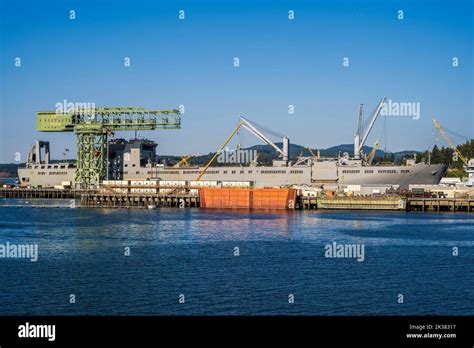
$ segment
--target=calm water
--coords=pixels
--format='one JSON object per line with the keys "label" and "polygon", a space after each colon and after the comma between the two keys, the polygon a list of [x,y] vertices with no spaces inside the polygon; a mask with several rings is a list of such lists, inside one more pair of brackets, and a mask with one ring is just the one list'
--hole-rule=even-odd
{"label": "calm water", "polygon": [[[95,314],[218,315],[231,314],[259,315],[266,314],[353,315],[390,314],[474,314],[474,214],[451,214],[296,211],[292,212],[261,212],[219,211],[192,209],[130,210],[107,210],[62,208],[0,207],[0,243],[37,243],[39,248],[38,262],[22,259],[0,259],[0,314]],[[359,262],[352,258],[325,258],[324,245],[334,242],[365,244],[365,261]],[[1,200],[0,205],[23,205],[25,201]],[[76,294],[76,304],[69,304],[69,294]],[[295,304],[288,304],[288,294],[295,294]],[[459,257],[452,256],[452,247],[459,247]],[[404,294],[404,304],[397,303],[397,294]],[[185,304],[178,303],[179,294],[185,294]],[[130,247],[130,256],[124,256],[124,247]],[[27,205],[41,205],[45,202],[30,201]],[[240,256],[234,256],[234,247],[239,247]]]}

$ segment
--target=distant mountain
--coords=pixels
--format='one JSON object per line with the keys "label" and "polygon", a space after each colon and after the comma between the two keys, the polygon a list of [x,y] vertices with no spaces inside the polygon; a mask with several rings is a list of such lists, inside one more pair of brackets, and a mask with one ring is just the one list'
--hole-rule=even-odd
{"label": "distant mountain", "polygon": [[[256,150],[259,154],[259,163],[265,163],[269,164],[273,161],[271,160],[279,158],[277,152],[272,146],[267,144],[263,145],[255,145],[247,148],[243,148],[243,150]],[[345,153],[349,153],[349,156],[353,156],[354,152],[354,148],[353,144],[342,144],[324,149],[319,149],[321,157],[336,157],[341,156]],[[398,160],[402,159],[403,157],[410,156],[417,151],[404,151],[392,153],[390,152],[385,153],[384,151],[377,149],[375,156],[375,160],[379,159]],[[290,158],[294,160],[297,156],[311,156],[311,154],[307,147],[296,144],[290,144],[289,153]],[[196,156],[190,159],[189,162],[195,165],[203,165],[210,161],[215,152],[206,155]],[[179,162],[179,157],[173,156],[160,156],[160,158],[173,163]],[[362,149],[363,153],[368,154],[373,148],[365,145]],[[282,146],[282,142],[275,143],[280,149]],[[317,153],[318,149],[311,149],[315,155]]]}
{"label": "distant mountain", "polygon": [[[340,144],[342,145],[335,146],[322,150],[321,151],[321,155],[328,156],[336,156],[340,152],[342,155],[345,151],[351,156],[355,155],[353,150],[354,144]],[[401,151],[397,152],[393,152],[387,151],[386,153],[382,150],[378,149],[375,154],[375,158],[380,158],[394,156],[397,160],[397,158],[401,158],[411,156],[415,153],[421,153],[420,151],[408,150]],[[363,146],[362,151],[366,154],[370,153],[372,147],[367,146]]]}
{"label": "distant mountain", "polygon": [[13,163],[9,163],[11,164],[0,164],[0,178],[12,178],[17,177],[17,173],[18,165]]}

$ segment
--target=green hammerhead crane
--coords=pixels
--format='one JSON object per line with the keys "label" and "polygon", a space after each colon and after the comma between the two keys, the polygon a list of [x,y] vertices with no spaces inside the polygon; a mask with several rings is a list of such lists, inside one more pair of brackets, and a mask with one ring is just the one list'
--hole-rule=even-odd
{"label": "green hammerhead crane", "polygon": [[37,112],[36,121],[36,127],[38,131],[47,132],[75,132],[77,139],[77,167],[75,175],[75,187],[82,189],[92,189],[97,188],[99,183],[105,177],[107,169],[107,140],[109,135],[117,131],[132,131],[166,129],[180,129],[181,117],[179,110],[174,109],[166,110],[154,110],[132,107],[117,107],[103,108],[79,109],[65,112],[45,111]]}

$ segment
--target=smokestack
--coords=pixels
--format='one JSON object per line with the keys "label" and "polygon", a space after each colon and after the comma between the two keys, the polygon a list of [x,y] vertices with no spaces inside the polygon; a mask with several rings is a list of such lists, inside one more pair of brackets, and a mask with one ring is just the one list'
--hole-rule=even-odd
{"label": "smokestack", "polygon": [[49,164],[50,160],[50,146],[49,142],[43,142],[43,144],[45,151],[45,164]]}

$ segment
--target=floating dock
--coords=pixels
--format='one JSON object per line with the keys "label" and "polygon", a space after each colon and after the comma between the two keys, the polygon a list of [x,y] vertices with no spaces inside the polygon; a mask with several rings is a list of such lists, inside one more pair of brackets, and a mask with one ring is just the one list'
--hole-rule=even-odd
{"label": "floating dock", "polygon": [[199,188],[200,203],[202,208],[232,208],[236,209],[240,208],[245,209],[295,209],[296,201],[297,197],[295,189],[278,188]]}
{"label": "floating dock", "polygon": [[402,211],[406,210],[406,199],[398,196],[393,197],[389,196],[383,196],[381,197],[319,197],[316,204],[318,209],[331,209],[354,210],[395,210]]}

